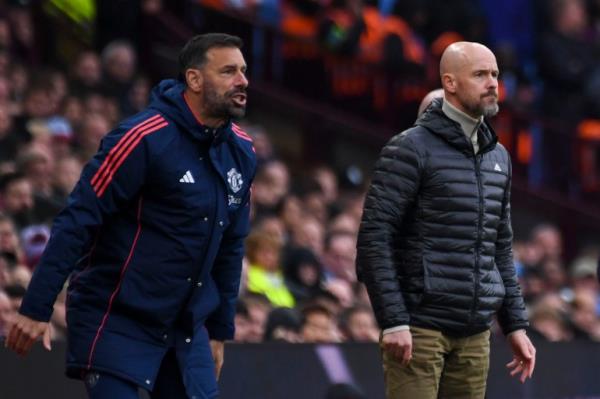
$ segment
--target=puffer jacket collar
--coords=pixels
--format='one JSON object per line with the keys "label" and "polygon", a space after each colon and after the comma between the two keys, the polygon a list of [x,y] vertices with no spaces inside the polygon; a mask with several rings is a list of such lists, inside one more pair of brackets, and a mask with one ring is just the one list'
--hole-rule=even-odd
{"label": "puffer jacket collar", "polygon": [[[459,123],[447,117],[442,110],[442,98],[436,98],[421,116],[417,120],[415,125],[423,127],[432,133],[442,138],[452,146],[467,156],[473,156],[474,152],[471,144],[467,139]],[[494,149],[498,141],[497,136],[490,126],[486,119],[484,121],[482,130],[481,127],[478,136],[480,149],[479,154],[484,153]]]}

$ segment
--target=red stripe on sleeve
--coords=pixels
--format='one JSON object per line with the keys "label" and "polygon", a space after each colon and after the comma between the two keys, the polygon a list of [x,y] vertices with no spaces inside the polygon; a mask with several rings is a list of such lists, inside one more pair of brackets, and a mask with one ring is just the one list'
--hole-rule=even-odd
{"label": "red stripe on sleeve", "polygon": [[162,119],[161,115],[156,115],[152,117],[143,121],[135,126],[126,133],[117,143],[111,150],[108,155],[103,162],[100,167],[91,180],[91,184],[94,186],[97,182],[100,177],[104,175],[106,169],[110,167],[117,153],[122,146],[126,144],[130,137],[134,135],[140,129],[152,123],[158,119]]}
{"label": "red stripe on sleeve", "polygon": [[145,125],[141,128],[137,129],[122,142],[118,142],[118,150],[114,152],[111,160],[103,170],[99,178],[92,185],[96,192],[99,188],[103,186],[107,179],[114,171],[118,167],[117,165],[123,154],[127,152],[131,146],[136,140],[138,136],[146,131],[155,127],[163,123],[167,123],[164,119],[160,118]]}
{"label": "red stripe on sleeve", "polygon": [[115,166],[107,176],[103,184],[97,188],[96,192],[98,197],[102,196],[108,186],[112,180],[114,175],[118,169],[129,155],[132,152],[142,139],[144,137],[168,125],[167,121],[143,131],[138,134],[134,142],[129,146],[127,150],[118,160]]}

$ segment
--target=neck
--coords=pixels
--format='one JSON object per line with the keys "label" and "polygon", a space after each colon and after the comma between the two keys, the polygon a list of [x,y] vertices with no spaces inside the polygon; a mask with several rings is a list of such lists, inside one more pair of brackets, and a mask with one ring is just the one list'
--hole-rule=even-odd
{"label": "neck", "polygon": [[443,113],[449,118],[459,123],[463,132],[472,145],[475,155],[479,150],[477,130],[483,119],[480,115],[479,119],[474,118],[457,107],[452,102],[443,100],[442,109]]}
{"label": "neck", "polygon": [[199,124],[203,125],[208,127],[215,128],[219,127],[225,123],[224,119],[212,117],[206,114],[205,107],[203,103],[202,96],[193,92],[188,88],[184,92],[183,96],[190,110]]}
{"label": "neck", "polygon": [[477,115],[473,114],[464,108],[456,98],[454,97],[445,96],[444,99],[444,103],[446,103],[452,107],[455,109],[453,110],[460,112],[463,116],[471,119],[475,121],[477,121],[481,120],[482,116],[483,115]]}

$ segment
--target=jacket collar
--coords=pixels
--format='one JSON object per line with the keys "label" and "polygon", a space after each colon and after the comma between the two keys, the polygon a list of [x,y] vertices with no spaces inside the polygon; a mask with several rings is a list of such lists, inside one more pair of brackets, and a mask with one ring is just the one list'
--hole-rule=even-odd
{"label": "jacket collar", "polygon": [[219,144],[229,139],[232,134],[232,124],[230,120],[226,121],[223,125],[217,128],[213,128],[206,126],[194,116],[183,94],[185,90],[185,85],[179,81],[173,80],[163,80],[152,90],[150,108],[156,109],[174,121],[184,131],[189,134],[197,140],[206,143]]}
{"label": "jacket collar", "polygon": [[[473,146],[467,138],[460,123],[449,118],[442,110],[442,104],[443,100],[440,98],[436,98],[416,122],[416,126],[421,126],[443,139],[456,149],[468,156],[474,156]],[[497,136],[485,119],[480,125],[478,132],[479,154],[493,150],[497,143]]]}

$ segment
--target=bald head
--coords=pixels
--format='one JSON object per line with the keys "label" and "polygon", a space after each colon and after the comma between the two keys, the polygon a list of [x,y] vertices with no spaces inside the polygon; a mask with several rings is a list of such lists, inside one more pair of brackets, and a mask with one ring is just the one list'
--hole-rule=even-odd
{"label": "bald head", "polygon": [[418,117],[422,114],[435,98],[443,98],[444,96],[444,90],[440,88],[439,88],[429,92],[422,100],[419,106],[418,111]]}
{"label": "bald head", "polygon": [[440,63],[440,73],[445,100],[476,119],[483,115],[492,116],[498,112],[497,98],[498,78],[499,73],[495,56],[490,49],[480,43],[468,42],[456,42],[447,47],[442,56]]}
{"label": "bald head", "polygon": [[484,57],[492,57],[495,62],[495,57],[491,50],[482,44],[474,42],[455,42],[447,47],[442,55],[440,62],[440,74],[443,78],[444,73],[456,73],[473,63],[477,59]]}

